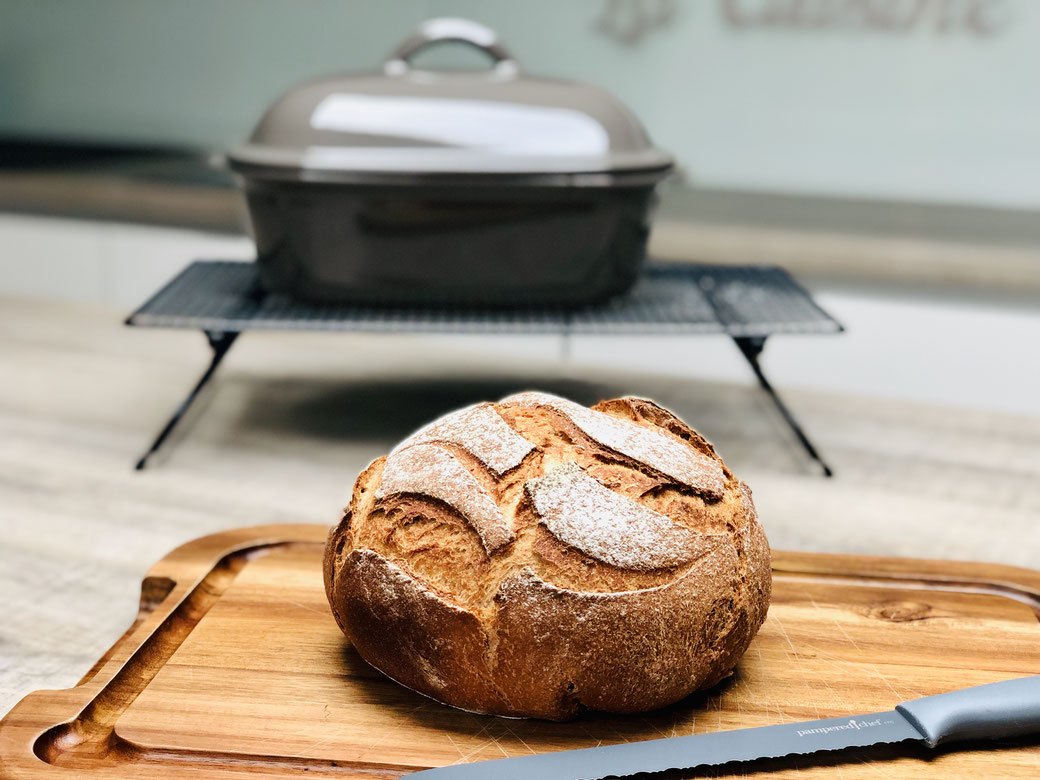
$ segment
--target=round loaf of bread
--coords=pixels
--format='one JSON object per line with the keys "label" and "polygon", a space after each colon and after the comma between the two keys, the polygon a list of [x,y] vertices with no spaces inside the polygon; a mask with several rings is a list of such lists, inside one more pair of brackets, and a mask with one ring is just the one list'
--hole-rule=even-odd
{"label": "round loaf of bread", "polygon": [[646,399],[626,398],[601,402],[591,409],[556,396],[530,392],[456,411],[423,428],[367,468],[357,480],[349,508],[328,539],[324,563],[325,588],[337,622],[364,660],[399,683],[449,705],[480,713],[565,720],[586,709],[632,714],[661,707],[728,676],[765,618],[771,587],[770,554],[747,486],[732,475],[707,441],[669,412]]}

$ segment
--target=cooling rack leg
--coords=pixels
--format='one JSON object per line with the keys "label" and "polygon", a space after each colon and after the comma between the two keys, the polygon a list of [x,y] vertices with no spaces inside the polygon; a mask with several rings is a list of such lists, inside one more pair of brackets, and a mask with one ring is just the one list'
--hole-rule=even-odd
{"label": "cooling rack leg", "polygon": [[209,382],[220,363],[240,333],[236,331],[204,331],[213,353],[211,360],[209,365],[189,394],[180,404],[148,450],[137,462],[135,466],[135,470],[142,470],[146,467],[148,459],[160,448],[193,403],[205,385]]}
{"label": "cooling rack leg", "polygon": [[734,337],[734,341],[751,367],[757,378],[760,385],[773,402],[810,457],[820,465],[825,476],[829,477],[833,476],[833,470],[822,458],[803,430],[800,424],[779,396],[762,371],[759,361],[759,356],[764,348],[766,337]]}

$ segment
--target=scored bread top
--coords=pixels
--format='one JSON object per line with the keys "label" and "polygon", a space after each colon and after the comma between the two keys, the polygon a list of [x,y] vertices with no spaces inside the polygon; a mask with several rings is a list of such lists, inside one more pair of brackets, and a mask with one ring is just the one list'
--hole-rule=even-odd
{"label": "scored bread top", "polygon": [[492,552],[512,540],[514,536],[497,504],[465,467],[450,451],[431,444],[417,444],[392,452],[386,461],[376,498],[383,498],[389,495],[407,493],[426,495],[444,502],[459,512],[474,527],[487,551]]}
{"label": "scored bread top", "polygon": [[507,424],[490,403],[484,403],[471,406],[446,415],[425,426],[404,440],[395,448],[395,452],[406,448],[414,444],[428,442],[446,442],[464,448],[499,475],[518,466],[534,446]]}
{"label": "scored bread top", "polygon": [[566,462],[540,477],[527,480],[525,487],[543,524],[556,538],[598,560],[624,569],[647,570],[672,567],[688,562],[697,556],[696,534],[669,518],[605,487],[572,462]]}
{"label": "scored bread top", "polygon": [[724,491],[724,475],[720,463],[682,444],[679,440],[649,428],[619,419],[560,397],[540,392],[526,392],[504,398],[501,403],[548,407],[563,413],[583,432],[597,442],[677,480],[682,483],[717,498]]}
{"label": "scored bread top", "polygon": [[510,572],[526,566],[548,581],[585,590],[618,591],[661,586],[715,547],[716,537],[732,531],[732,513],[741,513],[735,482],[709,444],[673,416],[650,402],[638,398],[612,402],[617,408],[590,409],[560,397],[542,393],[520,393],[493,404],[479,404],[448,414],[411,435],[358,479],[361,494],[350,509],[358,519],[350,524],[349,548],[369,548],[400,564],[456,603],[488,607],[496,589]]}

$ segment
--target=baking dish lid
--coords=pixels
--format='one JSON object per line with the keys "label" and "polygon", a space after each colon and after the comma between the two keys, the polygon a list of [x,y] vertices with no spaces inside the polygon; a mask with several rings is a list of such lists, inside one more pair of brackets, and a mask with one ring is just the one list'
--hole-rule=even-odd
{"label": "baking dish lid", "polygon": [[[388,57],[380,74],[326,78],[301,85],[280,97],[261,120],[249,141],[227,155],[232,168],[251,175],[318,181],[369,182],[436,182],[446,177],[507,177],[510,182],[544,182],[559,178],[574,183],[614,184],[652,182],[664,177],[672,167],[672,157],[653,146],[641,124],[627,108],[605,91],[583,84],[525,76],[492,30],[469,20],[444,18],[426,21]],[[479,71],[432,71],[413,68],[411,58],[425,48],[448,40],[479,48],[491,58],[491,68]]]}

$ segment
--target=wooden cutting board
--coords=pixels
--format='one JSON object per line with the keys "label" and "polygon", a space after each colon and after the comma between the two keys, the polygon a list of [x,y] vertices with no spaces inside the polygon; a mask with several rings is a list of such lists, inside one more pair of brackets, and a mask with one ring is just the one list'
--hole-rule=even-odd
{"label": "wooden cutting board", "polygon": [[[774,553],[774,597],[767,621],[731,680],[666,709],[642,716],[589,715],[567,724],[501,719],[453,710],[402,688],[366,665],[348,645],[332,619],[323,591],[320,562],[326,527],[286,525],[235,530],[199,539],[174,551],[153,567],[144,582],[139,619],[74,689],[31,693],[0,722],[0,775],[4,778],[145,778],[262,777],[396,778],[421,768],[531,753],[886,710],[903,700],[1040,672],[1040,573],[1003,566],[792,553]],[[912,744],[728,767],[736,776],[877,778],[1040,777],[1040,737],[933,751]],[[672,777],[719,776],[709,770]]]}

